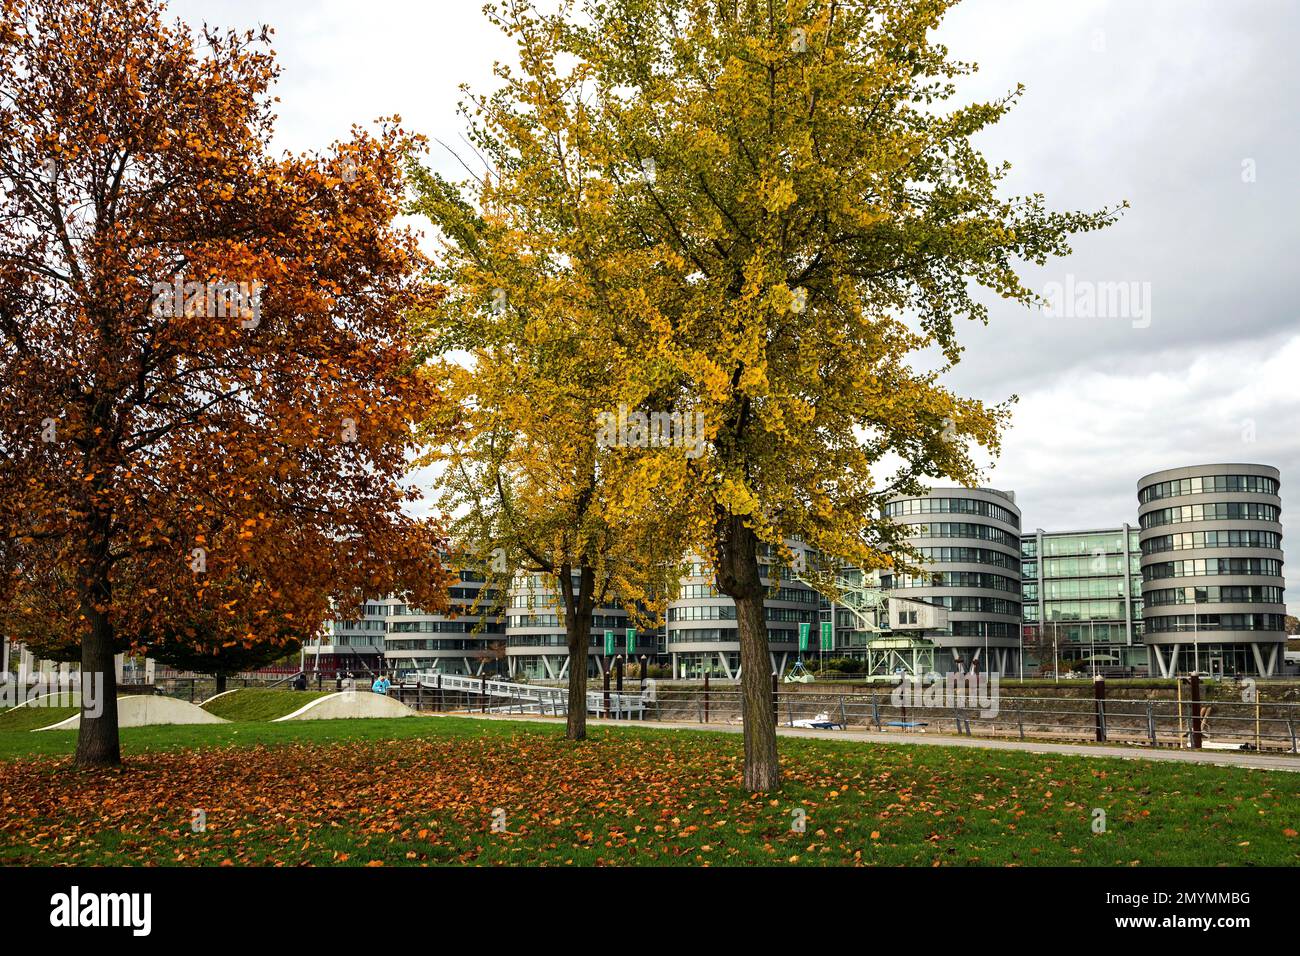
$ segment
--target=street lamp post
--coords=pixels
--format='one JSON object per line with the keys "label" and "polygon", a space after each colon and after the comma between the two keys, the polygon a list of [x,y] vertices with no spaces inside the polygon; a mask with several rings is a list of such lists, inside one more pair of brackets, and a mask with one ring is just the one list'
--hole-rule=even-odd
{"label": "street lamp post", "polygon": [[1024,667],[1023,663],[1024,651],[1024,627],[1023,622],[1018,629],[1018,668],[1020,681],[1023,682],[1024,676]]}
{"label": "street lamp post", "polygon": [[1053,621],[1053,656],[1054,678],[1054,684],[1059,684],[1059,625]]}
{"label": "street lamp post", "polygon": [[1196,599],[1197,595],[1194,594],[1193,616],[1194,618],[1194,669],[1195,673],[1199,674],[1199,615],[1196,608]]}
{"label": "street lamp post", "polygon": [[1095,621],[1090,617],[1089,621],[1090,629],[1090,658],[1092,666],[1092,675],[1095,680],[1097,675],[1095,645]]}

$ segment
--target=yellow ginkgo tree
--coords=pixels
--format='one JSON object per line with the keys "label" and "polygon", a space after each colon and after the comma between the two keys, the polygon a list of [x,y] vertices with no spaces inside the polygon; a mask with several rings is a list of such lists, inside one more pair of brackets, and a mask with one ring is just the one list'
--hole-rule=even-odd
{"label": "yellow ginkgo tree", "polygon": [[[1006,166],[990,165],[970,139],[1008,113],[1021,91],[990,103],[952,106],[958,79],[974,70],[931,39],[951,0],[904,0],[881,4],[827,0],[572,0],[547,13],[522,0],[505,0],[490,13],[520,42],[520,63],[494,97],[469,102],[468,113],[496,125],[472,140],[494,167],[475,211],[445,189],[437,201],[470,222],[479,264],[456,275],[485,315],[494,286],[509,304],[527,300],[513,375],[584,361],[554,339],[554,328],[571,321],[602,351],[599,370],[628,359],[629,396],[704,423],[702,451],[662,470],[653,502],[674,502],[683,543],[712,563],[718,589],[736,602],[745,731],[745,787],[762,792],[780,785],[759,555],[770,550],[789,559],[792,538],[825,555],[868,567],[888,565],[898,530],[880,511],[890,495],[920,492],[928,478],[971,484],[981,477],[972,447],[995,453],[1010,408],[956,395],[942,377],[960,357],[959,320],[987,321],[987,293],[1030,305],[1037,301],[1016,270],[1069,253],[1068,237],[1111,224],[1122,206],[1091,212],[1052,212],[1041,195],[1003,196]],[[550,412],[551,394],[535,395],[536,415]]]}
{"label": "yellow ginkgo tree", "polygon": [[[707,438],[699,418],[681,412],[683,381],[670,357],[636,333],[653,313],[654,291],[647,282],[655,253],[626,243],[611,200],[614,184],[599,174],[605,161],[589,154],[583,138],[586,116],[547,58],[559,45],[535,20],[518,35],[526,74],[540,81],[518,80],[502,69],[503,90],[466,108],[474,154],[467,165],[483,162],[483,173],[456,184],[412,162],[413,214],[427,217],[441,241],[434,277],[447,292],[434,307],[414,315],[428,375],[444,393],[427,418],[428,433],[441,436],[424,460],[437,474],[435,499],[457,547],[474,553],[490,577],[485,589],[506,597],[521,578],[539,576],[549,586],[567,633],[568,738],[585,738],[588,659],[594,612],[603,606],[622,606],[633,624],[655,626],[680,579],[686,545],[684,500],[665,497],[664,489],[688,487],[689,462],[702,454]],[[528,598],[518,590],[507,598],[507,615],[552,608],[510,606]]]}
{"label": "yellow ginkgo tree", "polygon": [[877,3],[804,0],[604,0],[558,14],[571,26],[559,31],[566,59],[581,63],[594,155],[602,155],[623,242],[644,250],[655,263],[646,290],[664,337],[659,347],[680,374],[681,389],[714,429],[706,454],[692,462],[682,499],[696,507],[691,538],[714,563],[718,588],[736,602],[745,726],[745,787],[759,792],[779,785],[759,553],[798,537],[817,552],[866,566],[885,565],[896,532],[880,508],[891,494],[919,492],[926,477],[973,483],[979,476],[971,445],[995,451],[1008,406],[989,407],[945,389],[940,376],[962,353],[954,329],[960,319],[987,320],[979,288],[1030,305],[1036,297],[1020,280],[1016,266],[1069,253],[1068,236],[1111,223],[1119,208],[1087,213],[1049,212],[1042,196],[1001,197],[998,189],[1007,167],[989,165],[970,138],[1007,114],[1020,90],[994,103],[949,107],[957,79],[974,68],[954,61],[930,36],[952,2],[941,0]]}

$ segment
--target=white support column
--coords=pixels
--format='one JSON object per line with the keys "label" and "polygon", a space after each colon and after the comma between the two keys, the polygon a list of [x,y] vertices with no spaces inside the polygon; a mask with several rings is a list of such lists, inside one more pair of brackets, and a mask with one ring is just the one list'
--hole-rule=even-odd
{"label": "white support column", "polygon": [[1161,652],[1161,645],[1148,645],[1154,654],[1161,677],[1170,678],[1176,675],[1176,665],[1181,645],[1176,644],[1168,646],[1170,652],[1168,662]]}
{"label": "white support column", "polygon": [[727,660],[726,653],[722,651],[718,651],[717,654],[718,659],[728,679],[734,679]]}
{"label": "white support column", "polygon": [[1277,645],[1273,645],[1269,656],[1266,662],[1260,650],[1260,644],[1253,642],[1250,646],[1257,668],[1257,673],[1263,677],[1269,677],[1273,676],[1273,672],[1276,661]]}

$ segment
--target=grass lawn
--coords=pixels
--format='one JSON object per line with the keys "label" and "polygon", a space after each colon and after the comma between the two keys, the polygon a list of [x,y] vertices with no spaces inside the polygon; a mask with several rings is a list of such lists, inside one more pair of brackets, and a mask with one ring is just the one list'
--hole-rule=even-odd
{"label": "grass lawn", "polygon": [[[778,796],[757,796],[739,789],[742,755],[739,735],[597,727],[584,745],[566,743],[559,725],[443,717],[124,729],[127,768],[121,771],[76,773],[68,765],[76,734],[0,732],[0,864],[282,864],[417,865],[421,864],[1006,865],[1300,864],[1300,774],[1141,761],[1048,756],[972,749],[782,739],[785,786]],[[1092,833],[1094,807],[1106,812],[1106,833]],[[206,832],[191,831],[196,808],[206,813]],[[504,830],[493,832],[493,812],[499,807]],[[802,834],[790,826],[801,813],[807,824]]]}
{"label": "grass lawn", "polygon": [[238,689],[205,703],[203,708],[216,716],[235,721],[267,721],[288,715],[315,699],[326,696],[334,691],[307,691],[252,689]]}
{"label": "grass lawn", "polygon": [[12,708],[0,712],[0,734],[7,732],[22,733],[53,725],[78,713],[79,707],[55,707],[42,705]]}

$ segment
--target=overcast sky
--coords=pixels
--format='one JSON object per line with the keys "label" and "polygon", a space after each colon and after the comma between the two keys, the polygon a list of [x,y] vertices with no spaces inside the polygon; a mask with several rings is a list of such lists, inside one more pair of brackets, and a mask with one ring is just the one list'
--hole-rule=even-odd
{"label": "overcast sky", "polygon": [[[1015,393],[1020,399],[988,484],[1016,492],[1027,529],[1068,530],[1136,523],[1136,480],[1165,467],[1223,461],[1268,463],[1281,468],[1288,540],[1300,542],[1300,325],[1296,299],[1300,237],[1300,65],[1300,5],[1278,0],[965,0],[946,20],[940,35],[954,55],[982,68],[963,88],[965,99],[991,99],[1023,82],[1027,90],[1020,107],[979,141],[989,159],[1013,163],[1009,192],[1043,191],[1054,208],[1093,209],[1127,199],[1132,207],[1116,227],[1077,240],[1073,257],[1027,273],[1030,286],[1045,293],[1126,282],[1136,295],[1123,315],[1089,314],[1086,300],[1071,297],[1054,316],[993,301],[990,325],[965,328],[966,358],[950,378],[954,389],[995,402]],[[512,47],[486,23],[475,0],[173,0],[172,9],[187,20],[226,26],[273,25],[282,67],[277,146],[295,150],[319,148],[347,135],[351,124],[398,112],[409,129],[456,143],[458,83],[490,89],[492,60],[510,57]],[[1292,614],[1300,607],[1300,551],[1293,542],[1288,567]]]}

